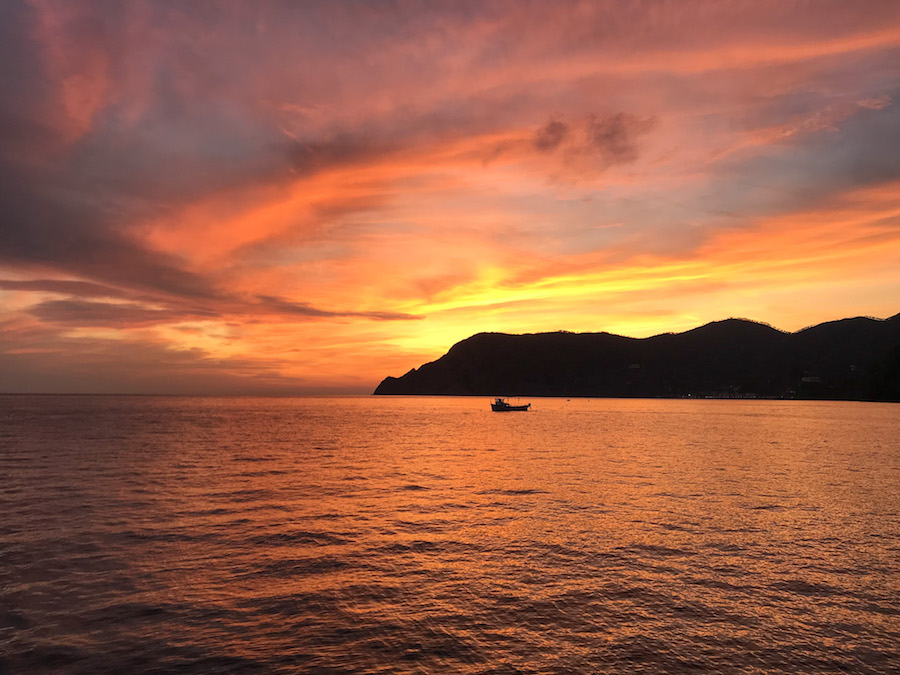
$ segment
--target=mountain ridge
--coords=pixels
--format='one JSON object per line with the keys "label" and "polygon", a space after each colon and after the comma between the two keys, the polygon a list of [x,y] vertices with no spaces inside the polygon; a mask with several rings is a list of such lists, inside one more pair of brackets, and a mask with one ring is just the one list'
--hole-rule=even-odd
{"label": "mountain ridge", "polygon": [[570,396],[611,397],[747,397],[900,401],[900,313],[889,318],[853,317],[821,323],[790,333],[765,323],[736,318],[714,321],[680,333],[664,333],[644,338],[633,338],[605,332],[577,333],[566,331],[520,334],[481,332],[454,344],[441,358],[412,369],[401,377],[387,377],[376,387],[375,394]]}

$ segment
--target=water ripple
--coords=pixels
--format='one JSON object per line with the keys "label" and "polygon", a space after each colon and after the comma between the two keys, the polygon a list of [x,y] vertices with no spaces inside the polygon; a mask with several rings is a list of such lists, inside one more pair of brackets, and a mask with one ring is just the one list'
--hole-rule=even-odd
{"label": "water ripple", "polygon": [[0,397],[0,675],[16,673],[723,673],[900,673],[900,511],[900,422],[894,405],[742,401],[542,401],[525,417],[500,420],[475,399],[298,399],[228,399],[97,397]]}

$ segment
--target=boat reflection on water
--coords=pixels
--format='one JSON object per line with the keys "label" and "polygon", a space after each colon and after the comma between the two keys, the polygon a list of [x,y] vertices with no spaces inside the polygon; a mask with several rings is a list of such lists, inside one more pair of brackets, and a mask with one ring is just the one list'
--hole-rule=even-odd
{"label": "boat reflection on water", "polygon": [[522,405],[511,405],[508,401],[503,398],[497,397],[491,404],[492,411],[498,412],[521,411],[528,411],[531,405],[530,403]]}

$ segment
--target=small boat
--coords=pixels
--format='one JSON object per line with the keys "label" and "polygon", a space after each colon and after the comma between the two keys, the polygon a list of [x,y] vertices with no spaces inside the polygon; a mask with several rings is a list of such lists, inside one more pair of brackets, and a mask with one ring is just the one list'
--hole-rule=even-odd
{"label": "small boat", "polygon": [[530,403],[523,405],[512,405],[504,399],[498,397],[491,404],[491,410],[497,412],[520,411],[528,411],[531,405]]}

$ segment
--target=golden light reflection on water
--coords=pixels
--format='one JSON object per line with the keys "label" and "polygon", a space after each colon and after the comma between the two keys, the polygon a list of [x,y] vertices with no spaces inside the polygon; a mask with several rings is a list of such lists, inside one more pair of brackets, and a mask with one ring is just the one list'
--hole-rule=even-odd
{"label": "golden light reflection on water", "polygon": [[65,648],[75,650],[70,672],[115,670],[129,659],[200,670],[219,658],[230,667],[291,672],[323,667],[366,672],[434,671],[487,672],[499,662],[527,671],[621,672],[639,667],[657,672],[736,668],[764,672],[807,670],[827,661],[853,671],[864,653],[877,673],[900,663],[896,648],[898,511],[900,426],[894,405],[733,401],[634,401],[537,399],[527,414],[497,415],[476,398],[207,399],[4,398],[16,446],[2,454],[8,521],[1,533],[0,595],[14,624],[41,626],[39,632],[17,631],[10,664],[27,669]]}

